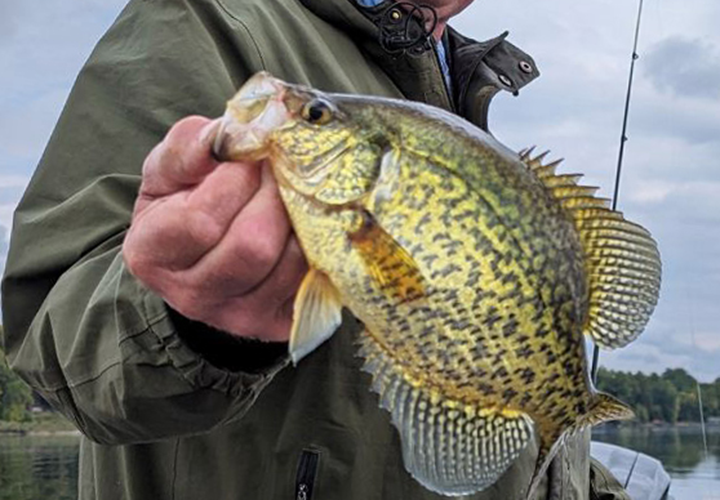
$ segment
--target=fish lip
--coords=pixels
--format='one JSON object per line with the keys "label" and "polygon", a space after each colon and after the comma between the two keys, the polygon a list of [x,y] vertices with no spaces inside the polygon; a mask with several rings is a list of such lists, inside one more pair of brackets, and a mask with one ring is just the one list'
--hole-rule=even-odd
{"label": "fish lip", "polygon": [[226,132],[225,130],[227,125],[225,117],[227,116],[223,115],[224,116],[218,119],[218,124],[214,133],[215,134],[212,146],[212,151],[213,155],[217,160],[222,161],[225,159],[225,152],[223,148],[224,140],[226,137]]}
{"label": "fish lip", "polygon": [[252,77],[227,104],[226,110],[220,121],[212,149],[216,158],[222,161],[261,159],[266,156],[270,137],[273,131],[282,127],[291,115],[284,101],[288,88],[286,84],[265,72],[261,72]]}

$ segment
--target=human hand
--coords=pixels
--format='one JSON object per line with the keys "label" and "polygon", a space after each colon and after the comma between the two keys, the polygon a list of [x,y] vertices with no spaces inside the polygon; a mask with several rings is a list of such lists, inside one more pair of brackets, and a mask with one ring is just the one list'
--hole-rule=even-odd
{"label": "human hand", "polygon": [[174,309],[184,316],[238,336],[256,338],[268,341],[287,341],[292,323],[292,307],[295,294],[307,270],[307,264],[292,230],[269,165],[257,163],[219,162],[211,154],[216,122],[200,117],[189,117],[175,124],[162,142],[155,147],[145,160],[140,191],[135,205],[131,224],[123,246],[123,256],[130,272],[148,287],[156,292]]}

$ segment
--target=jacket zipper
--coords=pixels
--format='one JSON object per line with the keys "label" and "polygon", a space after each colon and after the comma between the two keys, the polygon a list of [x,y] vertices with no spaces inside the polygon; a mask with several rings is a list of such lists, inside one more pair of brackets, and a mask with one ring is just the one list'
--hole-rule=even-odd
{"label": "jacket zipper", "polygon": [[320,456],[319,452],[307,449],[302,451],[298,465],[295,490],[295,500],[311,500]]}

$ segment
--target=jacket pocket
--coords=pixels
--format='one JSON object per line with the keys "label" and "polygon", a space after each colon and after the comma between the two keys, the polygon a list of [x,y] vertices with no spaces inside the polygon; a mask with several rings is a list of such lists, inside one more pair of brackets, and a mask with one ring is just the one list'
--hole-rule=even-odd
{"label": "jacket pocket", "polygon": [[295,494],[294,500],[311,500],[320,458],[319,451],[306,449],[302,451],[298,464],[296,477]]}

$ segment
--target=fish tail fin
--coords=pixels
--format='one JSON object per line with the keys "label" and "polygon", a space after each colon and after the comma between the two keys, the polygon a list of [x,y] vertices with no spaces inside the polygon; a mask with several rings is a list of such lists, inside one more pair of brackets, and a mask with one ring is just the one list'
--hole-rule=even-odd
{"label": "fish tail fin", "polygon": [[380,405],[391,413],[392,421],[399,432],[404,465],[407,471],[427,489],[446,496],[464,496],[480,491],[495,483],[520,454],[532,438],[532,420],[524,413],[494,408],[481,408],[448,399],[436,391],[408,381],[400,367],[368,333],[361,337],[360,355],[365,358],[364,370],[373,376],[372,389],[380,395]]}
{"label": "fish tail fin", "polygon": [[597,188],[580,185],[578,181],[581,176],[576,174],[559,175],[554,172],[558,162],[546,164],[542,161],[545,154],[532,158],[530,149],[521,153],[520,158],[545,186],[548,191],[560,204],[572,219],[584,251],[588,280],[589,312],[583,331],[602,347],[612,349],[625,346],[642,333],[658,300],[661,278],[661,262],[657,245],[648,231],[639,225],[625,219],[622,213],[611,209],[609,200],[594,196]]}
{"label": "fish tail fin", "polygon": [[626,404],[607,394],[600,392],[594,394],[586,412],[578,418],[575,424],[558,433],[555,426],[545,425],[540,421],[537,426],[540,443],[536,466],[528,490],[528,500],[533,498],[541,481],[559,450],[569,438],[588,427],[612,420],[625,420],[634,418],[634,412]]}

